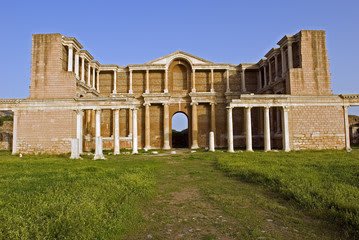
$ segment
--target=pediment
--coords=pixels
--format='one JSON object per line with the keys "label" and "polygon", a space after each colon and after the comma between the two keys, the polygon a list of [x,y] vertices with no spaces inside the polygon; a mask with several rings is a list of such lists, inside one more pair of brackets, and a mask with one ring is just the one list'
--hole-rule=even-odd
{"label": "pediment", "polygon": [[170,63],[174,59],[178,58],[182,58],[187,60],[193,65],[210,64],[214,63],[209,61],[193,55],[187,53],[182,51],[176,51],[176,52],[169,54],[154,60],[148,62],[145,64],[160,65],[166,65]]}

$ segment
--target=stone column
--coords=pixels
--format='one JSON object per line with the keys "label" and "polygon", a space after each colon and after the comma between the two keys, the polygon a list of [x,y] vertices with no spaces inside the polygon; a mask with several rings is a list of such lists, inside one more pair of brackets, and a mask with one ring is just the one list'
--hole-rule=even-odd
{"label": "stone column", "polygon": [[271,145],[270,128],[269,110],[270,109],[269,106],[265,106],[264,109],[264,151],[270,151],[271,149]]}
{"label": "stone column", "polygon": [[113,92],[111,93],[116,94],[117,94],[117,70],[114,70],[114,74],[113,87]]}
{"label": "stone column", "polygon": [[77,115],[77,125],[76,138],[78,139],[79,147],[78,145],[79,154],[82,154],[83,152],[83,118],[84,114],[83,110],[78,110],[76,111]]}
{"label": "stone column", "polygon": [[77,53],[75,53],[75,75],[78,80],[79,78],[79,54]]}
{"label": "stone column", "polygon": [[293,59],[292,46],[292,42],[290,41],[289,40],[287,44],[288,54],[288,69],[294,68],[293,67]]}
{"label": "stone column", "polygon": [[150,120],[151,122],[150,115],[150,108],[151,104],[150,103],[146,103],[144,104],[145,108],[145,149],[146,151],[150,149],[151,149],[150,140]]}
{"label": "stone column", "polygon": [[264,86],[268,85],[267,80],[267,75],[266,66],[264,63],[263,67],[264,75]]}
{"label": "stone column", "polygon": [[132,154],[137,154],[138,152],[138,142],[137,137],[138,139],[137,132],[137,108],[135,108],[131,111],[133,111],[132,116],[132,148]]}
{"label": "stone column", "polygon": [[12,154],[14,155],[18,153],[17,137],[18,123],[18,112],[19,111],[15,110],[13,112],[13,131],[12,148]]}
{"label": "stone column", "polygon": [[129,81],[130,79],[129,86],[129,94],[133,94],[132,83],[132,79],[133,81],[132,76],[133,78],[132,74],[132,70],[130,70],[130,74],[129,79],[130,77]]}
{"label": "stone column", "polygon": [[120,154],[120,126],[119,115],[120,111],[119,109],[115,109],[114,112],[114,135],[113,133],[114,139],[114,155],[116,155]]}
{"label": "stone column", "polygon": [[252,146],[252,134],[251,117],[251,108],[253,107],[246,107],[245,109],[246,129],[246,150],[249,151],[253,151]]}
{"label": "stone column", "polygon": [[68,71],[71,72],[73,71],[73,46],[72,44],[68,46]]}
{"label": "stone column", "polygon": [[132,128],[133,124],[132,119],[133,116],[132,111],[133,110],[129,109],[129,120],[128,118],[129,126],[129,135],[133,136],[132,135],[132,133],[133,129],[132,131],[133,127]]}
{"label": "stone column", "polygon": [[269,85],[272,81],[272,66],[271,61],[272,60],[268,59],[268,63],[269,75],[269,83],[268,81]]}
{"label": "stone column", "polygon": [[95,138],[96,146],[94,159],[104,159],[103,150],[102,140],[101,135],[101,110],[99,109],[96,110],[96,114],[95,119],[96,119],[95,136],[96,136]]}
{"label": "stone column", "polygon": [[85,82],[85,59],[83,55],[81,58],[81,81],[84,82]]}
{"label": "stone column", "polygon": [[227,68],[226,73],[226,92],[229,93],[230,92],[230,88],[229,75],[229,71]]}
{"label": "stone column", "polygon": [[286,67],[286,63],[285,52],[283,47],[281,47],[281,67],[282,65],[281,73],[281,77],[284,78],[285,71]]}
{"label": "stone column", "polygon": [[258,76],[258,85],[257,90],[260,90],[262,87],[262,77],[261,70],[259,67],[258,71],[259,69]]}
{"label": "stone column", "polygon": [[92,88],[95,89],[95,85],[96,71],[95,67],[93,67],[92,72]]}
{"label": "stone column", "polygon": [[91,82],[90,84],[91,80],[91,68],[90,63],[88,63],[87,70],[87,85],[90,86],[91,86]]}
{"label": "stone column", "polygon": [[209,134],[209,151],[214,152],[215,150],[215,146],[214,133],[212,130]]}
{"label": "stone column", "polygon": [[211,87],[210,92],[214,92],[215,91],[214,88],[214,69],[211,69]]}
{"label": "stone column", "polygon": [[149,70],[147,68],[146,73],[146,88],[145,93],[148,93],[146,94],[150,93],[149,80],[149,76],[150,78],[149,74]]}
{"label": "stone column", "polygon": [[275,57],[275,80],[276,82],[279,78],[278,70],[279,72],[278,67],[278,55],[273,56]]}
{"label": "stone column", "polygon": [[196,82],[195,75],[195,69],[193,69],[192,72],[192,92],[196,92],[195,83]]}
{"label": "stone column", "polygon": [[198,103],[197,102],[193,102],[191,103],[192,107],[192,144],[191,149],[197,149],[199,148],[198,143],[198,130],[197,107]]}
{"label": "stone column", "polygon": [[227,136],[228,152],[234,152],[233,137],[233,122],[232,111],[232,107],[227,107]]}
{"label": "stone column", "polygon": [[166,150],[170,149],[169,140],[169,107],[168,103],[165,103],[163,104],[164,108],[164,144],[163,149],[167,149]]}
{"label": "stone column", "polygon": [[215,108],[215,104],[213,101],[211,104],[210,102],[211,108],[211,131],[215,133],[216,133],[216,119]]}
{"label": "stone column", "polygon": [[283,146],[283,150],[287,152],[290,151],[289,134],[288,116],[288,107],[286,106],[284,106],[282,110],[282,136]]}
{"label": "stone column", "polygon": [[168,69],[166,69],[165,72],[165,76],[164,89],[164,93],[168,93]]}
{"label": "stone column", "polygon": [[344,119],[345,135],[345,145],[346,151],[351,151],[350,140],[349,123],[348,110],[348,106],[343,106],[344,115]]}
{"label": "stone column", "polygon": [[243,93],[247,92],[246,88],[245,73],[245,68],[242,67],[241,83],[241,87],[242,93]]}
{"label": "stone column", "polygon": [[100,84],[99,86],[100,82],[99,80],[100,74],[99,75],[100,71],[98,68],[97,73],[97,75],[96,79],[97,83],[96,84],[96,89],[99,94],[100,92]]}

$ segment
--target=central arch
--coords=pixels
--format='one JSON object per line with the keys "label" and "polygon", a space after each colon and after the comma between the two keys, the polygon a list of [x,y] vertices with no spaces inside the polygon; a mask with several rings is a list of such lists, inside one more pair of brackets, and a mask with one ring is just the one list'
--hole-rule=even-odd
{"label": "central arch", "polygon": [[176,112],[172,117],[172,148],[189,148],[189,120],[187,115],[183,112]]}

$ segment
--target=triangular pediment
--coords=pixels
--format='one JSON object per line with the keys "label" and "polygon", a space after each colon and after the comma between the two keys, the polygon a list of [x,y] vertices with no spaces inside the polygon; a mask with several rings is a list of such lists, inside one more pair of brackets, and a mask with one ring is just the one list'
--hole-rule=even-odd
{"label": "triangular pediment", "polygon": [[204,59],[190,54],[182,51],[177,51],[159,58],[148,62],[145,64],[161,65],[165,65],[169,64],[172,60],[178,58],[182,58],[187,60],[193,65],[210,64],[214,63]]}

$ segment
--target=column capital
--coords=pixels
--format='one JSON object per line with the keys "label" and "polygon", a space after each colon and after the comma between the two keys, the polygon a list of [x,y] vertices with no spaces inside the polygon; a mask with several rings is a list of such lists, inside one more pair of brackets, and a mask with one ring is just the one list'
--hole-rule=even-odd
{"label": "column capital", "polygon": [[231,110],[235,107],[231,106],[226,106],[227,111],[228,110]]}
{"label": "column capital", "polygon": [[272,108],[270,107],[272,106],[266,105],[264,106],[263,107],[263,108],[268,109]]}
{"label": "column capital", "polygon": [[253,107],[251,106],[245,106],[246,109],[251,109]]}
{"label": "column capital", "polygon": [[211,102],[209,103],[212,107],[212,105],[217,105],[217,103],[215,102]]}
{"label": "column capital", "polygon": [[198,106],[200,104],[197,102],[191,102],[190,104],[191,106],[195,105]]}
{"label": "column capital", "polygon": [[145,102],[144,101],[143,106],[151,106],[151,103],[147,102]]}
{"label": "column capital", "polygon": [[83,115],[84,114],[84,110],[82,109],[77,109],[73,111],[77,112],[75,113],[79,115]]}
{"label": "column capital", "polygon": [[167,102],[161,104],[164,106],[168,106],[170,104]]}
{"label": "column capital", "polygon": [[284,112],[285,110],[286,112],[289,111],[289,106],[282,106]]}

